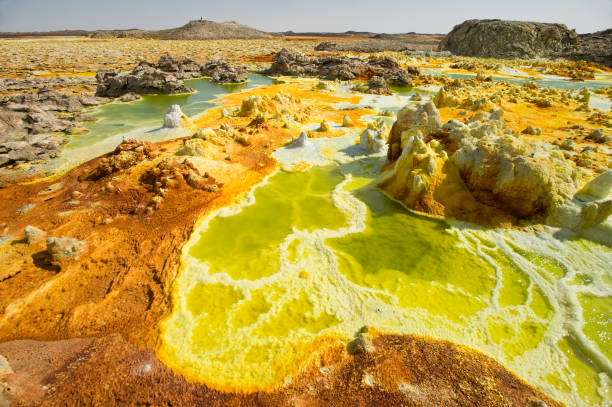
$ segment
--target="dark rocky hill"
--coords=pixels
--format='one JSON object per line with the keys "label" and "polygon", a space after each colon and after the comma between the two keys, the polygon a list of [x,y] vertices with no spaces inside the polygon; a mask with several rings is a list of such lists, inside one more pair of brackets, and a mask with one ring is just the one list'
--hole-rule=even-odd
{"label": "dark rocky hill", "polygon": [[565,25],[559,24],[496,20],[467,20],[453,28],[451,32],[443,39],[439,46],[439,50],[448,50],[458,55],[481,57],[502,58],[524,58],[547,57],[577,43],[578,36],[575,31],[568,29]]}
{"label": "dark rocky hill", "polygon": [[442,41],[439,46],[440,51],[447,50],[457,55],[491,58],[511,59],[516,58],[555,58],[559,57],[577,60],[584,60],[597,62],[612,66],[612,29],[596,33],[580,35],[561,24],[515,21],[493,20],[468,20],[456,26]]}
{"label": "dark rocky hill", "polygon": [[92,38],[146,38],[176,40],[198,40],[221,39],[243,39],[266,38],[271,37],[268,33],[252,28],[248,26],[239,24],[233,21],[220,23],[206,20],[192,20],[184,26],[171,29],[154,31],[134,30],[98,31],[92,34]]}

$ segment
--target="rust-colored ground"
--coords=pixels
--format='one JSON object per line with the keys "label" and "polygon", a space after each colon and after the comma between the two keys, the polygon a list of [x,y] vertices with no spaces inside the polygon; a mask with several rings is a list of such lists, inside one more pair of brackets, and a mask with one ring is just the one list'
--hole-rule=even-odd
{"label": "rust-colored ground", "polygon": [[[16,367],[15,373],[5,377],[8,388],[5,393],[10,400],[17,400],[16,405],[40,405],[45,406],[72,405],[231,406],[476,406],[540,406],[543,401],[548,406],[560,406],[555,402],[519,380],[491,358],[452,343],[411,336],[382,335],[374,338],[373,351],[352,356],[347,354],[343,347],[330,348],[325,357],[325,368],[308,369],[294,383],[279,391],[244,394],[219,393],[175,375],[157,359],[152,351],[138,348],[117,333],[96,339],[91,338],[54,342],[19,341],[0,344],[0,349]],[[44,369],[40,369],[40,354],[46,358]]]}

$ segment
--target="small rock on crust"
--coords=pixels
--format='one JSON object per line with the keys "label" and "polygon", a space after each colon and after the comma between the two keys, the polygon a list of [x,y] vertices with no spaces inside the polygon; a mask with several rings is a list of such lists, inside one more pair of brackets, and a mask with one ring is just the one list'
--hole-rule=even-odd
{"label": "small rock on crust", "polygon": [[374,348],[373,349],[371,338],[368,332],[368,328],[369,327],[365,326],[355,335],[355,339],[347,344],[347,352],[352,355],[356,355],[371,352]]}
{"label": "small rock on crust", "polygon": [[542,131],[540,127],[529,126],[522,131],[523,134],[532,135],[541,135]]}
{"label": "small rock on crust", "polygon": [[59,262],[75,258],[85,245],[85,242],[73,238],[63,237],[50,237],[46,239],[47,250],[51,258],[52,262]]}
{"label": "small rock on crust", "polygon": [[27,226],[26,226],[24,230],[26,238],[26,240],[28,244],[32,244],[42,239],[46,236],[46,232],[36,227],[29,225]]}
{"label": "small rock on crust", "polygon": [[140,99],[140,97],[138,94],[131,92],[129,93],[127,93],[121,96],[120,99],[123,102],[129,102],[134,101]]}
{"label": "small rock on crust", "polygon": [[292,145],[300,147],[304,146],[308,144],[308,137],[306,132],[302,131],[298,137],[294,139]]}

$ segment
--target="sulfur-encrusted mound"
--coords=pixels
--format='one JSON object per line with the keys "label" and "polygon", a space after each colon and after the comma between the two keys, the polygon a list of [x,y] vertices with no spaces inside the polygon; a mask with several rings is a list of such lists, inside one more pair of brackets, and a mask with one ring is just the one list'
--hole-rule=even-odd
{"label": "sulfur-encrusted mound", "polygon": [[388,154],[388,160],[393,161],[398,159],[403,149],[406,145],[407,139],[412,136],[418,135],[422,137],[440,130],[442,124],[442,120],[439,112],[432,102],[417,104],[410,104],[401,109],[398,113],[397,120],[392,127],[388,142],[389,147]]}
{"label": "sulfur-encrusted mound", "polygon": [[388,127],[383,120],[378,120],[376,121],[370,122],[360,136],[360,140],[359,147],[367,154],[371,154],[384,153],[386,148],[386,132],[388,131]]}
{"label": "sulfur-encrusted mound", "polygon": [[468,20],[455,26],[451,32],[443,39],[439,46],[439,51],[448,50],[458,55],[492,58],[525,58],[550,57],[577,43],[577,33],[573,30],[569,30],[565,25],[557,24],[516,21],[493,20]]}
{"label": "sulfur-encrusted mound", "polygon": [[124,139],[116,148],[113,152],[100,159],[98,165],[90,172],[84,175],[83,179],[95,181],[107,176],[127,169],[148,158],[154,158],[158,154],[155,152],[156,148],[154,144],[150,142],[142,142],[135,139]]}
{"label": "sulfur-encrusted mound", "polygon": [[562,154],[544,148],[537,144],[524,142],[511,135],[501,134],[498,129],[484,127],[481,138],[473,136],[484,126],[489,126],[486,122],[468,129],[461,126],[454,127],[453,132],[470,134],[458,140],[462,146],[453,154],[452,159],[467,187],[480,202],[502,209],[519,218],[529,218],[538,214],[547,213],[550,208],[558,206],[572,197],[578,187],[576,180],[580,178],[576,168],[563,158]]}
{"label": "sulfur-encrusted mound", "polygon": [[182,112],[179,105],[175,104],[170,106],[166,113],[164,117],[164,127],[169,128],[179,128],[184,127],[189,124],[189,120],[187,116]]}
{"label": "sulfur-encrusted mound", "polygon": [[414,209],[443,216],[456,218],[487,225],[514,223],[520,220],[564,226],[574,229],[589,227],[601,222],[609,216],[612,204],[605,200],[610,190],[609,174],[603,174],[585,187],[582,193],[591,193],[592,199],[575,200],[574,196],[586,180],[585,172],[566,159],[558,147],[545,143],[524,142],[504,126],[503,111],[499,110],[491,114],[477,113],[465,123],[453,119],[441,126],[440,114],[432,102],[406,106],[400,111],[389,137],[388,160],[394,164],[379,186],[392,196]]}

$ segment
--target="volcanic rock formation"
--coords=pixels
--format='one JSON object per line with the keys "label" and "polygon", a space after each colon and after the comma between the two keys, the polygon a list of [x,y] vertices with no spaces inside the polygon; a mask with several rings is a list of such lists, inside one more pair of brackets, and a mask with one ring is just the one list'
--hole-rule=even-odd
{"label": "volcanic rock formation", "polygon": [[188,58],[177,59],[164,54],[159,60],[157,65],[143,60],[131,73],[123,75],[115,70],[99,70],[96,76],[98,83],[97,96],[120,97],[128,93],[143,94],[176,94],[193,92],[179,80],[207,76],[212,77],[213,81],[219,83],[232,83],[243,82],[247,80],[245,67],[235,67],[223,60],[213,60],[205,64],[200,64]]}
{"label": "volcanic rock formation", "polygon": [[492,20],[468,20],[456,26],[452,30],[442,41],[439,46],[439,50],[449,50],[458,55],[494,58],[525,58],[546,57],[563,50],[567,47],[577,43],[577,35],[574,30],[569,30],[565,25],[516,21]]}
{"label": "volcanic rock formation", "polygon": [[273,75],[302,76],[308,76],[331,80],[339,79],[341,80],[368,79],[374,76],[381,76],[390,84],[404,86],[411,83],[410,77],[407,71],[399,67],[399,64],[394,60],[388,57],[378,60],[373,60],[365,62],[357,58],[338,57],[316,58],[311,58],[293,53],[283,49],[275,57],[273,64],[266,73]]}
{"label": "volcanic rock formation", "polygon": [[178,79],[189,79],[203,76],[201,65],[189,58],[175,58],[169,55],[162,55],[159,59],[157,65],[147,62],[141,62],[141,64],[145,63],[164,72],[170,73]]}
{"label": "volcanic rock formation", "polygon": [[193,89],[188,88],[178,79],[172,74],[153,67],[148,62],[141,62],[130,74],[121,75],[117,70],[104,70],[98,71],[96,77],[98,81],[97,96],[114,97],[119,97],[127,93],[148,94],[172,94],[191,93]]}
{"label": "volcanic rock formation", "polygon": [[201,72],[203,76],[208,76],[212,78],[213,82],[220,83],[238,83],[247,81],[246,68],[244,67],[235,67],[223,60],[212,60],[200,66],[201,68]]}
{"label": "volcanic rock formation", "polygon": [[502,58],[506,59],[521,58],[551,58],[562,57],[570,59],[592,61],[612,66],[612,30],[578,36],[574,30],[569,30],[565,25],[559,24],[496,20],[468,20],[456,26],[442,41],[439,45],[439,51],[448,50],[458,55],[491,58]]}
{"label": "volcanic rock formation", "polygon": [[35,93],[15,94],[0,101],[0,167],[8,165],[32,161],[46,161],[58,155],[65,140],[60,133],[73,133],[82,130],[80,121],[90,119],[78,113],[85,108],[98,105],[100,101],[93,97],[69,95],[44,88]]}
{"label": "volcanic rock formation", "polygon": [[589,34],[582,34],[578,36],[578,40],[576,45],[573,45],[564,51],[563,57],[574,60],[587,60],[603,64],[612,68],[612,28],[598,32]]}

